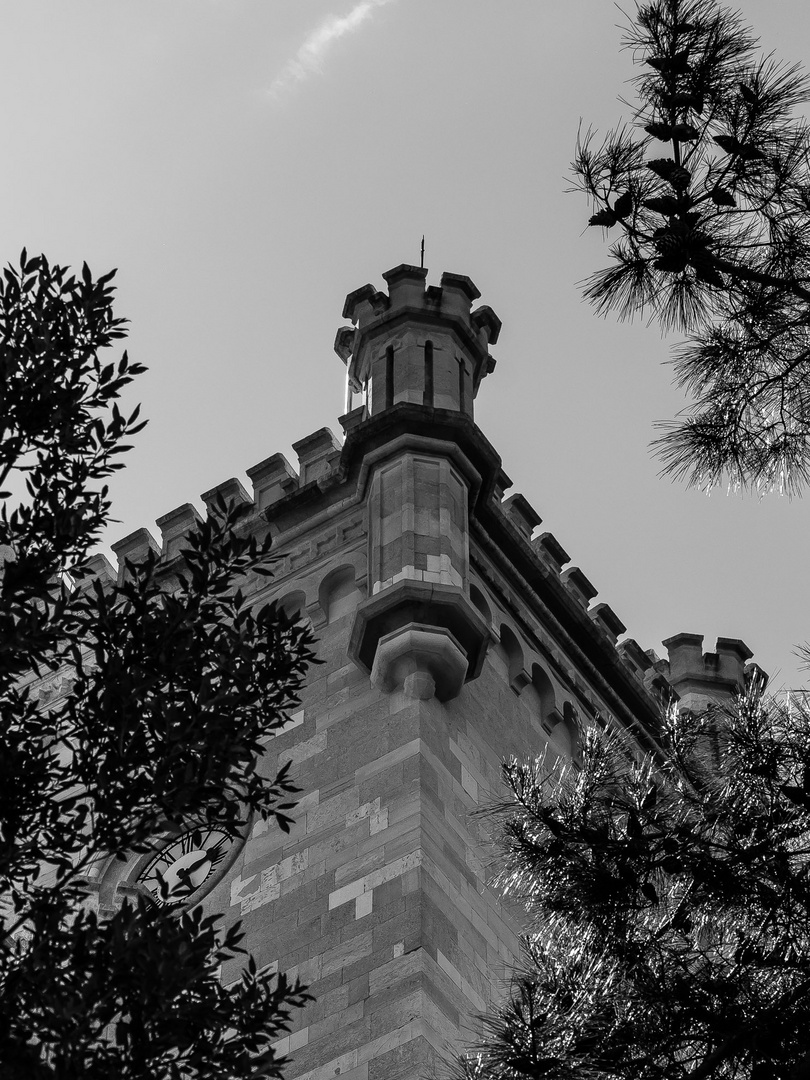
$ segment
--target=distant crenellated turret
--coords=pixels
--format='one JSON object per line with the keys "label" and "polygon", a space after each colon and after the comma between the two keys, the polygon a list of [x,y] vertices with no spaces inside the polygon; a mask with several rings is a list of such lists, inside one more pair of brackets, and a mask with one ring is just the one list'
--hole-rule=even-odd
{"label": "distant crenellated turret", "polygon": [[753,654],[742,640],[722,637],[717,638],[714,652],[703,652],[703,635],[681,633],[664,640],[663,645],[667,648],[669,660],[663,671],[670,685],[677,695],[683,708],[699,711],[710,704],[727,702],[744,689],[747,673],[755,667],[760,677],[768,678],[756,665],[748,664]]}
{"label": "distant crenellated turret", "polygon": [[424,286],[428,270],[403,264],[383,274],[389,290],[387,295],[368,284],[348,294],[342,314],[356,326],[339,329],[335,349],[348,366],[348,382],[353,393],[363,393],[370,416],[403,402],[458,411],[472,417],[474,399],[482,380],[496,365],[487,348],[497,342],[502,322],[487,305],[471,311],[471,305],[481,294],[468,276],[443,273],[440,286]]}

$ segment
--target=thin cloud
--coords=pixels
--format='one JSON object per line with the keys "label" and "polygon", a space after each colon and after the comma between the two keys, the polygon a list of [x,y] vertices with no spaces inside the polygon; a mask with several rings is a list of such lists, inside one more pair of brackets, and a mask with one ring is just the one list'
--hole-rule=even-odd
{"label": "thin cloud", "polygon": [[345,15],[329,15],[309,34],[294,56],[284,67],[271,85],[269,91],[272,97],[279,98],[312,75],[321,72],[325,56],[336,42],[346,35],[355,31],[370,18],[374,10],[394,1],[392,0],[361,0]]}

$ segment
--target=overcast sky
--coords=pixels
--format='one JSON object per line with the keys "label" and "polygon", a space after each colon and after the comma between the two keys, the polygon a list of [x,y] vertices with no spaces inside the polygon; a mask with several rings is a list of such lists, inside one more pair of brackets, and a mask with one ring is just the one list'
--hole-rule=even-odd
{"label": "overcast sky", "polygon": [[[131,319],[130,354],[150,368],[133,393],[151,420],[114,484],[115,540],[219,483],[280,450],[295,463],[290,443],[336,421],[343,409],[344,368],[331,349],[346,294],[401,262],[418,263],[422,233],[432,284],[445,270],[469,275],[503,321],[495,371],[481,387],[475,415],[515,483],[644,649],[679,631],[743,638],[779,686],[803,683],[792,647],[810,637],[807,584],[810,501],[699,494],[662,479],[648,449],[655,422],[684,407],[664,365],[670,344],[653,328],[598,319],[581,299],[577,283],[605,261],[601,230],[586,230],[587,205],[564,189],[580,118],[604,130],[622,115],[631,58],[619,50],[621,13],[604,0],[0,0],[0,87],[3,162],[0,207],[0,259],[14,259],[23,245],[61,262],[119,269],[119,311]],[[810,59],[810,7],[805,0],[745,0],[741,8],[767,48],[790,61]]]}

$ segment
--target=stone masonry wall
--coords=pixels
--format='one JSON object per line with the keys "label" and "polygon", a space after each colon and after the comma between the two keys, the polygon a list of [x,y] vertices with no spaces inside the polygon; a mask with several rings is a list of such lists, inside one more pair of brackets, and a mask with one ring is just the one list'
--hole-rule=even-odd
{"label": "stone masonry wall", "polygon": [[[345,656],[352,615],[346,609],[341,617],[319,629],[321,665],[314,668],[301,707],[288,730],[267,742],[266,769],[291,759],[303,794],[290,836],[259,822],[229,875],[206,899],[206,906],[243,919],[247,945],[260,963],[300,976],[310,984],[317,1001],[294,1017],[293,1033],[279,1047],[293,1054],[289,1077],[320,1080],[337,1075],[355,1080],[416,1080],[476,1037],[475,1017],[501,992],[507,971],[517,955],[519,926],[487,884],[494,856],[481,820],[470,815],[497,793],[503,755],[542,749],[544,738],[537,718],[509,687],[506,672],[494,653],[481,676],[448,705],[379,692]],[[238,975],[238,961],[222,976],[226,982]]]}

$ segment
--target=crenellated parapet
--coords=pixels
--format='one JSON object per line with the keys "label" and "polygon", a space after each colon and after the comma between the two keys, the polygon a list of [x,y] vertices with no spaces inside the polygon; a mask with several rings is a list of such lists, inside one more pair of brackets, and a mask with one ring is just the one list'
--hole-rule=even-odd
{"label": "crenellated parapet", "polygon": [[458,411],[472,417],[473,401],[482,380],[496,366],[488,348],[497,342],[502,322],[487,305],[472,309],[472,304],[481,294],[469,277],[444,272],[438,286],[426,286],[427,269],[403,264],[383,274],[389,292],[381,292],[369,284],[348,294],[342,313],[354,326],[339,329],[334,348],[348,368],[348,382],[353,393],[363,393],[368,414],[374,415],[402,402]]}
{"label": "crenellated parapet", "polygon": [[[457,696],[466,682],[477,679],[496,634],[490,605],[479,586],[471,589],[472,558],[504,567],[497,586],[513,609],[532,613],[526,626],[545,627],[543,642],[550,660],[570,653],[573,667],[604,691],[603,700],[622,697],[625,718],[642,713],[647,717],[675,695],[687,703],[731,693],[741,686],[750,653],[742,643],[720,638],[716,653],[703,654],[697,634],[669,638],[670,662],[653,659],[630,639],[620,641],[626,626],[551,532],[540,530],[541,516],[521,493],[513,493],[499,457],[472,420],[473,397],[495,362],[489,350],[497,341],[502,324],[489,306],[472,307],[481,295],[468,276],[443,273],[439,285],[428,285],[426,269],[403,264],[383,274],[387,292],[366,285],[348,295],[343,313],[353,324],[339,329],[334,348],[347,366],[350,387],[363,393],[363,403],[341,417],[345,440],[323,427],[293,444],[297,467],[279,452],[246,469],[246,483],[233,477],[201,494],[202,506],[185,503],[158,518],[159,539],[140,528],[112,546],[118,561],[117,573],[100,565],[93,573],[122,581],[128,565],[153,554],[171,579],[188,534],[224,500],[248,507],[243,528],[272,532],[280,578],[300,580],[348,537],[365,536],[365,562],[345,570],[359,599],[347,653],[377,687],[447,700]],[[316,575],[288,593],[317,628],[327,620]]]}
{"label": "crenellated parapet", "polygon": [[[741,639],[718,637],[713,652],[703,652],[703,635],[680,633],[667,639],[662,643],[668,652],[668,661],[664,663],[662,673],[678,696],[683,707],[697,711],[712,703],[722,703],[728,701],[745,688],[747,674],[757,665],[748,664],[754,654]],[[757,668],[758,672],[767,679],[764,672]]]}

